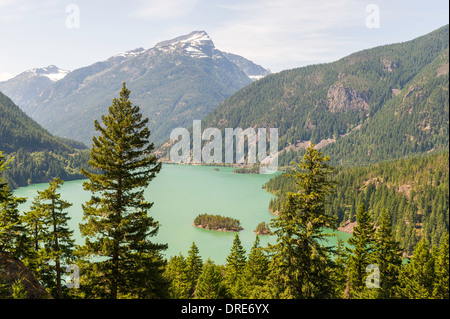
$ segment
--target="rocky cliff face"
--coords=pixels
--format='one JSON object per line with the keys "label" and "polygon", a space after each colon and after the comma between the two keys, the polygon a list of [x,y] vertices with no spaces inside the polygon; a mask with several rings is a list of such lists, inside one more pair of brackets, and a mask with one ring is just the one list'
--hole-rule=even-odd
{"label": "rocky cliff face", "polygon": [[369,105],[367,102],[367,97],[362,93],[355,90],[351,88],[346,87],[341,83],[336,83],[338,84],[331,85],[328,91],[327,96],[327,105],[331,112],[345,112],[349,110],[369,110]]}
{"label": "rocky cliff face", "polygon": [[52,298],[50,294],[40,283],[28,268],[23,263],[23,262],[15,258],[4,252],[0,252],[0,284],[4,284],[2,291],[0,291],[0,298],[10,298],[12,294],[12,286],[17,282],[22,282],[23,289],[26,293],[26,299],[50,299]]}

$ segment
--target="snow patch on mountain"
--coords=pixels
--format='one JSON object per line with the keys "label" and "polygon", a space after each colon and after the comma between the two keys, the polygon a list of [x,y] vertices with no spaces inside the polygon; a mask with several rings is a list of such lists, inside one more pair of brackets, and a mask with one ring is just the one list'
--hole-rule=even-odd
{"label": "snow patch on mountain", "polygon": [[187,36],[189,38],[180,40],[179,42],[184,43],[189,43],[193,45],[197,45],[199,46],[205,44],[205,42],[212,42],[211,38],[210,38],[206,32],[202,31],[195,31],[193,32]]}
{"label": "snow patch on mountain", "polygon": [[254,81],[256,81],[261,79],[265,77],[267,75],[248,75],[248,77]]}
{"label": "snow patch on mountain", "polygon": [[195,47],[189,46],[188,46],[184,48],[185,51],[189,53],[192,57],[202,58],[206,58],[209,56],[205,54],[204,53],[202,50]]}
{"label": "snow patch on mountain", "polygon": [[53,82],[63,79],[66,75],[70,73],[70,71],[61,69],[53,65],[49,65],[51,66],[40,68],[36,68],[25,72],[23,73],[28,73],[29,76],[39,76],[46,77],[52,81]]}
{"label": "snow patch on mountain", "polygon": [[55,82],[62,79],[68,74],[71,72],[67,70],[60,70],[60,71],[56,73],[51,73],[43,75],[47,77],[53,82]]}
{"label": "snow patch on mountain", "polygon": [[138,55],[139,55],[145,51],[145,49],[141,47],[136,49],[127,51],[123,53],[118,54],[112,57],[122,57],[126,58],[130,57],[134,57]]}
{"label": "snow patch on mountain", "polygon": [[156,44],[154,48],[166,53],[171,53],[176,51],[180,51],[193,57],[200,58],[207,58],[212,56],[215,47],[211,39],[205,31],[194,31],[187,35],[182,36],[175,38],[171,40],[161,42]]}

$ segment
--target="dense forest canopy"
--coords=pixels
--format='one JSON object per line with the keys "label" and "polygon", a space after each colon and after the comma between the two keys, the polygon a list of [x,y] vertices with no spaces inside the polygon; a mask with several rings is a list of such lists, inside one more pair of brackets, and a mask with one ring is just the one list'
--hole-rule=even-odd
{"label": "dense forest canopy", "polygon": [[[365,205],[370,212],[374,222],[377,223],[382,212],[387,211],[392,220],[395,237],[402,245],[406,254],[411,254],[416,244],[424,237],[431,246],[437,246],[449,228],[449,151],[443,153],[385,162],[367,167],[353,167],[337,169],[333,177],[337,184],[336,193],[330,196],[327,212],[337,217],[341,224],[355,221],[356,211],[361,204]],[[295,190],[295,183],[291,178],[280,175],[265,183],[266,190],[278,196],[270,202],[269,209],[274,212],[280,210],[284,197],[284,193]]]}
{"label": "dense forest canopy", "polygon": [[84,178],[80,171],[81,166],[87,168],[87,164],[89,153],[86,146],[79,142],[54,136],[49,133],[29,117],[5,95],[0,92],[0,150],[5,154],[9,169],[3,173],[3,178],[14,188],[21,186],[25,186],[32,183],[38,183],[49,182],[54,178],[59,177],[65,180],[70,180]]}

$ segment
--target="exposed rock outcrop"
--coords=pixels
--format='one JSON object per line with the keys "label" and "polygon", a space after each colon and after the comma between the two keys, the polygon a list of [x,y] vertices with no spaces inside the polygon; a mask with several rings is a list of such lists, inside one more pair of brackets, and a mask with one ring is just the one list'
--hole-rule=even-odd
{"label": "exposed rock outcrop", "polygon": [[6,288],[3,289],[6,291],[6,296],[1,297],[10,297],[12,293],[12,287],[14,283],[21,282],[23,289],[26,293],[26,299],[50,299],[52,298],[50,294],[27,267],[23,263],[23,262],[15,258],[4,252],[0,252],[0,283],[6,284]]}
{"label": "exposed rock outcrop", "polygon": [[345,112],[351,110],[369,110],[369,105],[367,101],[367,98],[364,93],[359,92],[349,87],[344,87],[343,83],[336,83],[338,84],[331,85],[328,91],[327,96],[327,105],[331,112]]}
{"label": "exposed rock outcrop", "polygon": [[357,222],[351,222],[348,220],[344,222],[342,226],[338,227],[338,230],[343,232],[350,233],[350,234],[353,233],[353,229],[356,225],[357,227]]}

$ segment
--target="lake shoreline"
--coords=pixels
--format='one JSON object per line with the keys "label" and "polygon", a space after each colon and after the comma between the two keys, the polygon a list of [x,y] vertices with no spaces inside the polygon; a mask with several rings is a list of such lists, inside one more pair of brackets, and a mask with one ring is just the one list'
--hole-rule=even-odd
{"label": "lake shoreline", "polygon": [[209,226],[198,225],[192,224],[194,227],[208,230],[224,232],[234,232],[236,233],[240,231],[245,230],[243,228],[239,230],[229,230],[225,228],[220,228],[216,229],[207,227]]}

